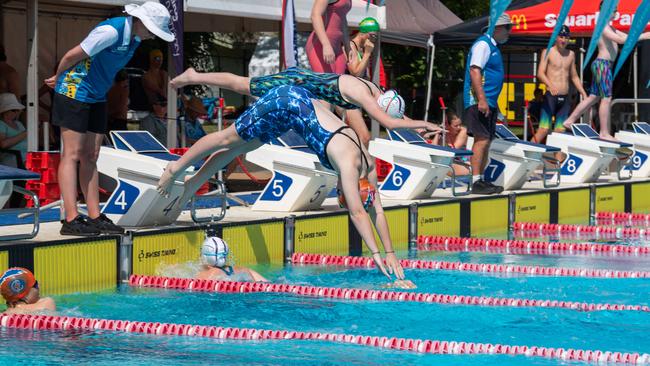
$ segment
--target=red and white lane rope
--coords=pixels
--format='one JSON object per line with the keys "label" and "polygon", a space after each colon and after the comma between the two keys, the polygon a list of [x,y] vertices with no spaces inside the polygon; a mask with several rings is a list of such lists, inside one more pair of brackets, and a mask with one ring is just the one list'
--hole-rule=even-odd
{"label": "red and white lane rope", "polygon": [[417,242],[418,250],[426,251],[481,252],[502,253],[522,255],[572,255],[579,254],[583,255],[620,256],[646,256],[650,255],[650,247],[644,247],[624,245],[595,244],[591,243],[569,243],[545,242],[518,240],[505,240],[482,238],[468,238],[437,236],[419,236]]}
{"label": "red and white lane rope", "polygon": [[541,235],[562,235],[567,234],[578,235],[582,235],[591,237],[613,239],[647,239],[650,234],[648,230],[640,228],[630,227],[597,226],[581,225],[552,224],[542,223],[525,223],[517,222],[512,225],[515,232],[533,233]]}
{"label": "red and white lane rope", "polygon": [[631,311],[650,312],[650,307],[637,305],[627,305],[546,300],[473,296],[376,290],[348,288],[324,287],[284,284],[220,281],[136,275],[132,275],[129,280],[129,285],[138,287],[157,288],[217,293],[284,293],[300,296],[352,300],[387,301],[402,302],[415,302],[460,305],[506,307],[534,307],[557,308],[585,311],[598,311],[602,310],[617,311]]}
{"label": "red and white lane rope", "polygon": [[599,224],[612,225],[618,225],[641,226],[650,226],[650,214],[637,213],[617,212],[598,212],[595,217]]}
{"label": "red and white lane rope", "polygon": [[[544,276],[578,277],[597,278],[650,278],[650,272],[644,271],[624,271],[597,269],[553,267],[489,264],[468,263],[422,260],[409,260],[404,259],[400,260],[402,267],[410,269],[447,270],[456,271],[486,273],[520,274]],[[315,254],[295,253],[292,257],[293,264],[341,266],[371,268],[375,266],[374,259],[367,257],[338,256]]]}
{"label": "red and white lane rope", "polygon": [[650,355],[646,354],[557,348],[536,347],[449,341],[441,341],[329,333],[239,328],[235,328],[182,324],[145,322],[57,316],[12,314],[0,314],[0,326],[7,328],[46,330],[102,330],[118,332],[157,335],[184,336],[236,340],[295,340],[339,343],[431,354],[476,355],[503,355],[537,357],[569,361],[578,361],[598,363],[620,363],[634,365],[650,365]]}

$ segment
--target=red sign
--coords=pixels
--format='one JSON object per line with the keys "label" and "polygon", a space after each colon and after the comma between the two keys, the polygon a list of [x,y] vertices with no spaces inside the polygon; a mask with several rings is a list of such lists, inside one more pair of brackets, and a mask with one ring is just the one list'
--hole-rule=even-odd
{"label": "red sign", "polygon": [[[513,34],[518,35],[550,35],[553,31],[557,23],[557,17],[563,1],[561,0],[550,0],[543,3],[533,6],[516,10],[510,10],[506,13],[510,15],[513,23]],[[599,1],[595,0],[575,0],[572,8],[565,22],[571,29],[572,34],[577,35],[590,35],[595,27],[599,13]],[[616,15],[612,24],[616,29],[627,32],[632,24],[636,10],[642,0],[620,0]],[[645,28],[650,31],[650,26]]]}

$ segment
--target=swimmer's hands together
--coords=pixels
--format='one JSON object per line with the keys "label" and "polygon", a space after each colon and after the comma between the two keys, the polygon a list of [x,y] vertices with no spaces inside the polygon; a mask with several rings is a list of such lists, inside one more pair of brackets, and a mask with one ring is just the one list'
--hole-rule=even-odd
{"label": "swimmer's hands together", "polygon": [[393,275],[394,274],[397,280],[404,280],[405,278],[403,269],[399,261],[393,252],[389,252],[386,256],[385,261],[389,274]]}

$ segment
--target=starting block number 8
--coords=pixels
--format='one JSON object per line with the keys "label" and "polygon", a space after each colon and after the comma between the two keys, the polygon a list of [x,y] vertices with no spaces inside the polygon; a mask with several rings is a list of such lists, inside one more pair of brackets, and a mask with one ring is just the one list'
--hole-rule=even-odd
{"label": "starting block number 8", "polygon": [[561,174],[564,175],[572,175],[576,173],[576,172],[580,167],[583,161],[583,159],[579,158],[579,157],[572,154],[569,154],[569,156],[562,166],[561,170]]}

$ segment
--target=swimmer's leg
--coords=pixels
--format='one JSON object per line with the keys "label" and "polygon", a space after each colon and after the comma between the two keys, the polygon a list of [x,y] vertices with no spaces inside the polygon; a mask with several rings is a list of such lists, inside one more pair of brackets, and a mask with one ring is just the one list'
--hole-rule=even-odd
{"label": "swimmer's leg", "polygon": [[158,183],[157,189],[161,195],[168,195],[169,187],[181,172],[183,172],[189,167],[197,162],[204,157],[222,149],[233,149],[244,145],[251,146],[251,150],[256,146],[248,143],[241,138],[236,131],[235,124],[233,124],[222,131],[212,133],[201,138],[178,160],[169,162]]}
{"label": "swimmer's leg", "polygon": [[190,177],[185,182],[183,194],[178,202],[178,204],[182,207],[192,198],[204,183],[208,181],[212,177],[219,171],[238,156],[246,152],[256,149],[262,145],[262,142],[257,139],[233,149],[224,149],[212,154],[202,166],[197,173]]}
{"label": "swimmer's leg", "polygon": [[200,73],[189,67],[187,70],[170,81],[170,86],[173,88],[180,88],[187,85],[210,85],[215,86],[233,91],[243,95],[250,95],[250,78],[240,76],[230,73],[225,72],[205,73]]}

